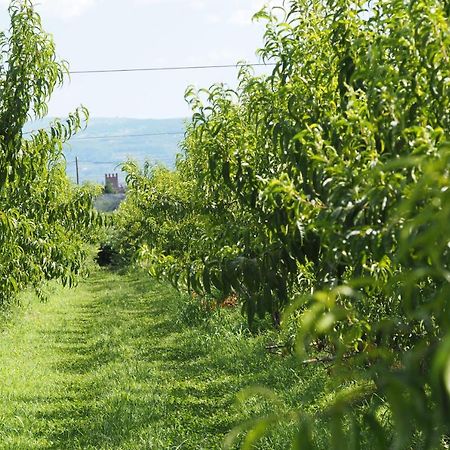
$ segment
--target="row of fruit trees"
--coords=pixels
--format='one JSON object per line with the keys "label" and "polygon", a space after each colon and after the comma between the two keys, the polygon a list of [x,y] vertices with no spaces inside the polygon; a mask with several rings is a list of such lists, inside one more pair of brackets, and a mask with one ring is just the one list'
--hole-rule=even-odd
{"label": "row of fruit trees", "polygon": [[84,242],[90,231],[100,220],[92,209],[92,199],[96,189],[74,187],[66,175],[62,144],[81,128],[88,113],[83,107],[69,116],[65,122],[56,121],[46,130],[37,130],[25,135],[23,128],[26,122],[43,117],[47,111],[47,103],[55,87],[61,84],[67,72],[67,65],[56,61],[53,39],[42,30],[39,16],[34,11],[30,1],[12,1],[10,8],[11,26],[8,33],[0,33],[0,306],[12,301],[20,291],[30,286],[43,296],[42,286],[49,280],[58,279],[65,285],[72,285],[83,270],[85,247]]}
{"label": "row of fruit trees", "polygon": [[[141,169],[131,162],[125,165],[130,194],[117,217],[116,244],[121,251],[144,262],[151,275],[198,294],[222,299],[235,292],[251,326],[258,317],[271,316],[276,328],[293,318],[297,324],[295,349],[302,358],[320,348],[337,367],[346,367],[351,386],[336,387],[334,399],[316,418],[297,412],[301,431],[295,449],[315,448],[316,420],[320,417],[330,424],[330,448],[434,449],[448,442],[450,419],[450,284],[450,199],[449,180],[450,134],[450,2],[441,0],[411,1],[302,0],[285,2],[285,8],[265,9],[254,17],[266,21],[265,46],[258,52],[263,61],[276,64],[270,76],[254,76],[249,67],[241,66],[237,90],[218,84],[206,90],[188,89],[186,97],[193,110],[175,171],[149,165]],[[262,419],[248,435],[248,449],[265,432],[271,421]]]}
{"label": "row of fruit trees", "polygon": [[[193,111],[175,170],[126,162],[128,196],[115,218],[114,244],[120,252],[144,263],[152,276],[169,281],[179,288],[220,300],[236,294],[250,325],[268,315],[276,328],[288,321],[296,322],[295,348],[301,359],[321,348],[336,367],[345,366],[353,383],[334,387],[334,400],[314,417],[296,411],[300,431],[294,446],[300,449],[315,448],[316,420],[325,418],[330,430],[330,448],[408,448],[434,449],[447,445],[450,433],[450,260],[450,201],[449,178],[450,132],[450,3],[446,0],[377,0],[370,2],[351,0],[291,0],[282,8],[264,9],[254,17],[266,21],[265,46],[258,52],[263,61],[276,64],[270,76],[254,76],[249,67],[242,65],[236,91],[219,84],[205,90],[188,89],[186,97]],[[14,0],[10,6],[11,32],[0,35],[0,302],[5,304],[28,285],[39,289],[43,282],[55,278],[70,286],[82,270],[83,242],[99,220],[92,208],[93,189],[72,187],[66,176],[62,144],[83,126],[86,111],[80,108],[64,122],[54,122],[49,129],[23,134],[26,121],[46,115],[46,103],[55,87],[62,82],[68,67],[56,60],[52,38],[44,33],[29,0]],[[265,432],[270,421],[263,419],[247,434],[247,449]]]}

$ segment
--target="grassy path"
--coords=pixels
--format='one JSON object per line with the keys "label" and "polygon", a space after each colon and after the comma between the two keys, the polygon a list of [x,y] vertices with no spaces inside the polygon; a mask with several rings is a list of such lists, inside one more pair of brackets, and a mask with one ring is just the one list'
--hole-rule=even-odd
{"label": "grassy path", "polygon": [[[251,414],[262,412],[253,404],[240,409],[234,405],[236,393],[242,388],[256,383],[273,386],[287,402],[302,399],[308,403],[307,391],[318,391],[322,381],[309,373],[297,374],[295,362],[287,358],[278,361],[264,352],[261,339],[244,336],[235,317],[221,316],[219,325],[209,325],[209,333],[205,333],[205,325],[187,325],[192,314],[186,309],[180,316],[180,299],[173,290],[139,275],[120,275],[99,271],[74,290],[55,289],[47,303],[32,302],[0,328],[0,449],[219,449],[225,435],[234,424]],[[264,448],[284,448],[283,437],[266,438]]]}

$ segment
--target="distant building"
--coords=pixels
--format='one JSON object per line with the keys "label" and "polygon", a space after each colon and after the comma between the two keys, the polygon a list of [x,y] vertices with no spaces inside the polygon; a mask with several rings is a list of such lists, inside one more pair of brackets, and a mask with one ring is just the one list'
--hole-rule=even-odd
{"label": "distant building", "polygon": [[125,191],[123,186],[119,185],[118,178],[118,174],[116,173],[114,174],[105,174],[105,192],[108,193],[124,193]]}
{"label": "distant building", "polygon": [[117,173],[115,174],[105,174],[105,186],[109,185],[112,189],[116,191],[119,189],[118,179],[118,175]]}

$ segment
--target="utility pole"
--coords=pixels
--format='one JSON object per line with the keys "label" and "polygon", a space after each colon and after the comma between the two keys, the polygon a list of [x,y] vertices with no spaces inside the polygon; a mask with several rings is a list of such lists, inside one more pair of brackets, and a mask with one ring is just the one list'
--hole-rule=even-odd
{"label": "utility pole", "polygon": [[79,170],[78,161],[78,157],[75,158],[76,168],[76,175],[77,185],[79,185]]}

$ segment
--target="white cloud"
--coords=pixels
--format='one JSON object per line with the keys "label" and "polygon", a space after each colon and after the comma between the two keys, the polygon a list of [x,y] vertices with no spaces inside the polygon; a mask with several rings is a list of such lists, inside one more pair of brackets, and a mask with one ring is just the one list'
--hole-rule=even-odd
{"label": "white cloud", "polygon": [[34,3],[37,10],[52,16],[63,19],[68,19],[79,16],[83,14],[95,4],[97,0],[36,0]]}
{"label": "white cloud", "polygon": [[236,54],[233,49],[225,48],[220,48],[208,52],[203,55],[204,60],[209,64],[220,64],[229,63],[233,64],[235,62]]}
{"label": "white cloud", "polygon": [[212,13],[208,13],[207,15],[206,13],[205,20],[207,24],[210,24],[215,25],[220,23],[221,22],[221,18],[219,14]]}
{"label": "white cloud", "polygon": [[[96,4],[100,0],[32,0],[37,12],[43,15],[59,19],[66,20],[80,16]],[[9,0],[0,0],[0,6],[4,6],[6,7],[12,2]]]}
{"label": "white cloud", "polygon": [[265,6],[271,7],[278,6],[283,6],[283,0],[252,0],[247,2],[249,7],[243,8],[238,8],[233,12],[229,18],[228,23],[235,25],[242,26],[247,26],[252,24],[252,19],[255,13],[261,10]]}
{"label": "white cloud", "polygon": [[238,9],[234,11],[229,19],[229,23],[236,25],[242,26],[246,26],[251,24],[252,22],[252,17],[255,12],[255,10],[251,9]]}
{"label": "white cloud", "polygon": [[146,5],[174,3],[181,4],[186,6],[195,10],[201,10],[205,9],[208,5],[208,0],[133,0],[134,4],[142,5]]}
{"label": "white cloud", "polygon": [[205,10],[207,7],[207,2],[204,0],[188,0],[187,2],[189,6],[190,7],[195,10],[199,11],[200,10]]}

